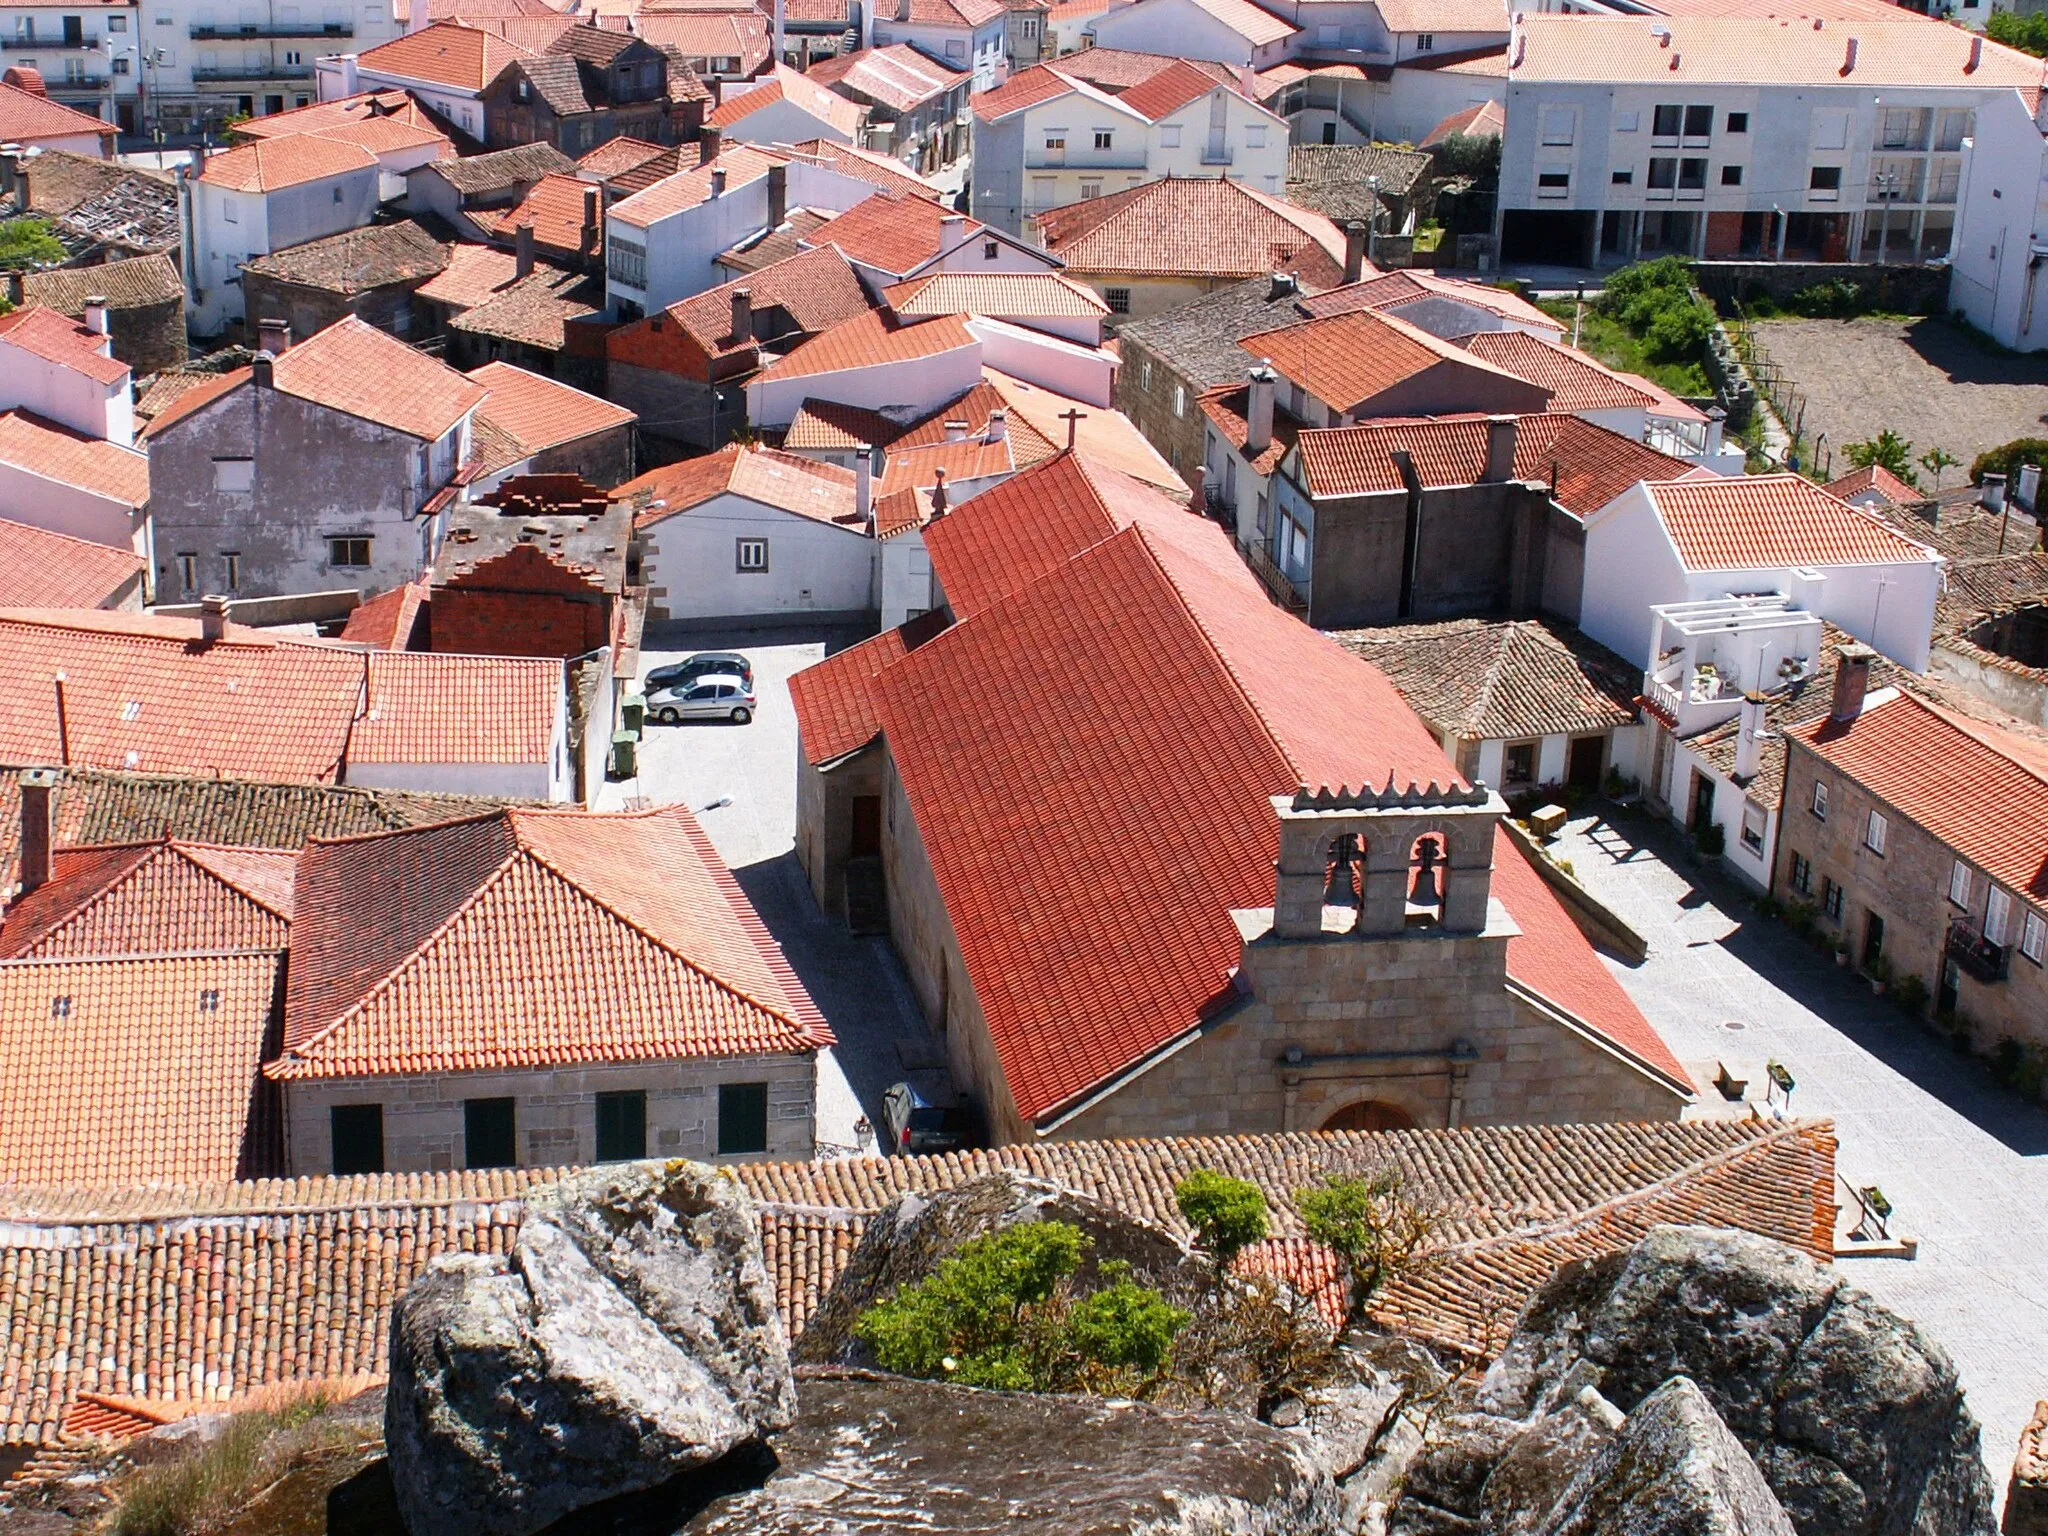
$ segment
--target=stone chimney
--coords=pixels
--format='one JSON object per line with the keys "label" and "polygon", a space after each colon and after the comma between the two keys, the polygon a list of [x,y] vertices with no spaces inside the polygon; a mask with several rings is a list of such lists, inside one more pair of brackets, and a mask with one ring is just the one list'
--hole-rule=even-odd
{"label": "stone chimney", "polygon": [[274,356],[267,351],[259,351],[251,363],[252,381],[257,388],[264,389],[274,388]]}
{"label": "stone chimney", "polygon": [[18,779],[21,808],[19,871],[20,894],[26,895],[50,879],[54,836],[54,792],[61,776],[55,768],[31,768],[23,771]]}
{"label": "stone chimney", "polygon": [[912,0],[897,0],[895,19],[900,23],[908,23],[912,16]]}
{"label": "stone chimney", "polygon": [[956,442],[964,441],[968,434],[969,423],[963,419],[949,419],[943,422],[945,441]]}
{"label": "stone chimney", "polygon": [[768,206],[767,227],[772,230],[780,226],[787,216],[787,189],[788,165],[778,164],[770,167],[767,173]]}
{"label": "stone chimney", "polygon": [[202,596],[200,605],[201,638],[206,644],[223,640],[229,619],[229,599],[223,595],[210,594]]}
{"label": "stone chimney", "polygon": [[1275,272],[1270,275],[1268,302],[1275,302],[1298,295],[1299,283],[1295,275],[1283,272]]}
{"label": "stone chimney", "polygon": [[515,232],[515,279],[523,279],[532,273],[535,260],[535,240],[534,225],[530,221],[519,224]]}
{"label": "stone chimney", "polygon": [[592,185],[583,191],[583,222],[580,234],[580,251],[586,255],[598,250],[600,235],[600,188]]}
{"label": "stone chimney", "polygon": [[873,447],[867,443],[859,443],[855,452],[855,508],[857,516],[872,529],[872,499]]}
{"label": "stone chimney", "polygon": [[753,317],[750,288],[742,286],[733,289],[730,297],[731,337],[737,342],[743,342],[751,339],[753,334]]}
{"label": "stone chimney", "polygon": [[1358,283],[1362,279],[1368,240],[1368,228],[1356,221],[1349,221],[1345,226],[1345,254],[1343,277],[1346,284]]}
{"label": "stone chimney", "polygon": [[1488,417],[1486,425],[1486,454],[1484,480],[1489,483],[1505,482],[1514,478],[1514,467],[1518,421],[1513,415],[1496,415]]}
{"label": "stone chimney", "polygon": [[96,295],[86,297],[83,307],[83,323],[85,328],[103,337],[110,336],[109,306],[106,297]]}
{"label": "stone chimney", "polygon": [[1733,775],[1738,780],[1746,781],[1753,778],[1759,770],[1762,750],[1761,739],[1765,729],[1766,698],[1761,692],[1749,691],[1744,694],[1740,710]]}
{"label": "stone chimney", "polygon": [[25,304],[25,289],[23,273],[18,268],[7,272],[7,295],[10,303],[18,309]]}
{"label": "stone chimney", "polygon": [[263,318],[258,320],[259,349],[274,358],[283,356],[292,346],[292,332],[289,323],[279,318]]}
{"label": "stone chimney", "polygon": [[1861,712],[1867,692],[1871,665],[1878,653],[1870,646],[1857,642],[1849,642],[1838,647],[1830,720],[1839,724],[1847,724],[1857,719]]}
{"label": "stone chimney", "polygon": [[2006,475],[1998,473],[1986,473],[1983,478],[1980,486],[1979,503],[1989,511],[1996,512],[2004,510],[2006,494]]}
{"label": "stone chimney", "polygon": [[720,168],[713,168],[710,178],[709,197],[716,200],[724,194],[727,177],[726,169]]}
{"label": "stone chimney", "polygon": [[985,441],[992,444],[1004,441],[1007,435],[1007,409],[998,407],[991,411],[986,426]]}
{"label": "stone chimney", "polygon": [[1249,457],[1255,457],[1266,450],[1272,440],[1275,409],[1276,376],[1268,361],[1262,359],[1248,374],[1245,454]]}
{"label": "stone chimney", "polygon": [[709,164],[717,158],[721,150],[722,142],[722,130],[717,127],[708,125],[700,129],[699,166]]}

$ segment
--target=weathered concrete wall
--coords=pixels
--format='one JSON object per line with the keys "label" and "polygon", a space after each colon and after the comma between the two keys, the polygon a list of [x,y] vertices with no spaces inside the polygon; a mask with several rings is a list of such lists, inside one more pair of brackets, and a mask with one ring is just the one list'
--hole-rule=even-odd
{"label": "weathered concrete wall", "polygon": [[535,455],[530,472],[540,474],[575,473],[599,489],[610,489],[634,477],[634,426],[629,423],[598,433],[592,434]]}
{"label": "weathered concrete wall", "polygon": [[242,281],[245,310],[252,323],[266,319],[284,319],[291,325],[293,337],[302,341],[350,314],[400,339],[411,340],[424,330],[424,316],[416,313],[412,300],[415,289],[428,279],[425,273],[416,281],[390,284],[351,294],[288,282],[245,268]]}
{"label": "weathered concrete wall", "polygon": [[1693,264],[1700,289],[1718,302],[1766,295],[1779,301],[1802,289],[1824,282],[1854,282],[1867,300],[1887,310],[1937,315],[1947,311],[1951,266],[1860,263],[1817,263],[1738,261],[1701,261]]}
{"label": "weathered concrete wall", "polygon": [[1932,651],[1929,670],[1934,676],[1957,683],[2013,715],[2034,724],[2048,728],[2048,672],[2038,668],[2023,667],[1969,644],[1937,640]]}
{"label": "weathered concrete wall", "polygon": [[820,909],[835,922],[844,918],[846,866],[852,843],[852,803],[858,796],[884,796],[883,749],[875,742],[821,772],[799,754],[798,783],[797,851]]}
{"label": "weathered concrete wall", "polygon": [[330,1108],[337,1105],[379,1103],[383,1108],[385,1166],[388,1171],[437,1171],[464,1167],[464,1100],[514,1097],[516,1145],[522,1165],[553,1166],[587,1163],[595,1159],[595,1094],[642,1089],[647,1095],[647,1155],[716,1161],[718,1084],[765,1081],[768,1091],[768,1159],[809,1159],[814,1151],[815,1065],[813,1057],[780,1055],[608,1065],[550,1071],[433,1074],[353,1081],[289,1083],[286,1090],[287,1162],[294,1176],[332,1172]]}
{"label": "weathered concrete wall", "polygon": [[[1570,556],[1576,548],[1573,531],[1562,527],[1551,537],[1552,516],[1546,492],[1514,481],[1423,491],[1410,620],[1422,621],[1468,615],[1535,610],[1539,597],[1565,617],[1577,619],[1577,581]],[[1347,628],[1401,621],[1400,596],[1407,528],[1406,494],[1395,492],[1316,504],[1310,622],[1320,628]],[[1560,544],[1564,557],[1553,579],[1547,564],[1552,543]]]}

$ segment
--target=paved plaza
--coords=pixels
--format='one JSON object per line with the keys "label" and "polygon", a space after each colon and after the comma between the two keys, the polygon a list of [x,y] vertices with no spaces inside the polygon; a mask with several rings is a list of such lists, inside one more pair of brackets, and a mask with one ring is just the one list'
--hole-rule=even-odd
{"label": "paved plaza", "polygon": [[1795,1077],[1794,1112],[1834,1118],[1840,1139],[1838,1173],[1857,1186],[1880,1185],[1895,1207],[1894,1230],[1920,1237],[1917,1259],[1845,1259],[1846,1277],[1927,1329],[1953,1355],[1983,1430],[1986,1458],[2001,1496],[2019,1436],[2034,1404],[2048,1389],[2048,1142],[2048,1114],[1995,1083],[1982,1063],[1963,1057],[1778,922],[1761,916],[1733,883],[1690,860],[1676,830],[1634,812],[1607,821],[1576,817],[1554,848],[1588,888],[1627,918],[1649,940],[1649,957],[1639,968],[1609,962],[1653,1024],[1703,1083],[1719,1060],[1760,1082],[1765,1061],[1779,1060]]}

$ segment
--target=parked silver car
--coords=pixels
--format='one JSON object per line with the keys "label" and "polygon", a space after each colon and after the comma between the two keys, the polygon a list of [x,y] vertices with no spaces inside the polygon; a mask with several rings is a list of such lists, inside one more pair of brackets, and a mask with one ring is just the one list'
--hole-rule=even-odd
{"label": "parked silver car", "polygon": [[673,687],[657,689],[647,696],[647,711],[655,721],[665,724],[701,719],[727,720],[742,725],[750,721],[757,706],[757,699],[750,686],[737,675],[704,675]]}

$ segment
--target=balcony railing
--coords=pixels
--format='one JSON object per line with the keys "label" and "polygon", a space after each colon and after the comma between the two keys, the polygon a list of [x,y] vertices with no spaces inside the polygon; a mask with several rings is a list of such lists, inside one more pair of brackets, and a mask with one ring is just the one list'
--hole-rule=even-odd
{"label": "balcony railing", "polygon": [[28,36],[16,34],[0,38],[0,49],[23,52],[56,52],[94,50],[100,47],[102,39],[96,34],[68,40],[61,36]]}
{"label": "balcony railing", "polygon": [[1279,567],[1262,544],[1253,543],[1241,545],[1241,549],[1250,567],[1259,577],[1276,603],[1296,615],[1305,616],[1309,607],[1306,595],[1299,591],[1291,580]]}
{"label": "balcony railing", "polygon": [[1218,147],[1213,145],[1204,147],[1201,157],[1201,163],[1205,165],[1231,165],[1234,160],[1234,149],[1227,145]]}
{"label": "balcony railing", "polygon": [[313,75],[312,65],[259,64],[239,67],[216,67],[196,68],[191,71],[194,83],[213,83],[247,81],[281,81],[310,79]]}
{"label": "balcony railing", "polygon": [[204,41],[230,41],[240,38],[287,38],[352,37],[354,29],[351,23],[310,21],[302,23],[232,26],[194,24],[187,30],[190,39]]}
{"label": "balcony railing", "polygon": [[1973,921],[1957,920],[1951,923],[1946,951],[1958,968],[1981,982],[1996,983],[2007,979],[2010,947],[1990,942]]}

